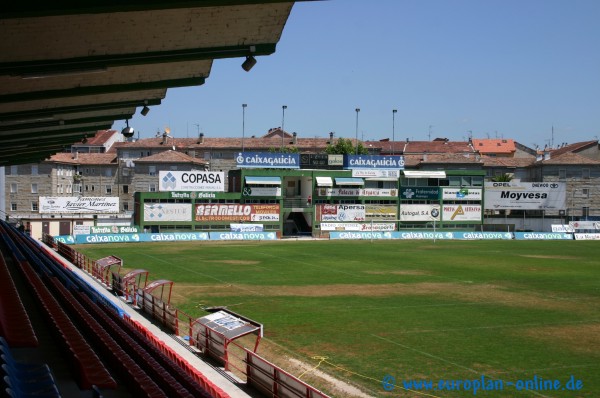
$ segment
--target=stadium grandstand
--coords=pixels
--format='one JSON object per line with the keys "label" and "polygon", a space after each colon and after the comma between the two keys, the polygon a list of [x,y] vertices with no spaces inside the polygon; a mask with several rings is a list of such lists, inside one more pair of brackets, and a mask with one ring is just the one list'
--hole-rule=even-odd
{"label": "stadium grandstand", "polygon": [[[74,143],[111,127],[116,120],[128,121],[138,109],[144,115],[164,99],[168,88],[201,85],[209,75],[214,59],[240,58],[241,67],[248,72],[254,65],[257,57],[273,54],[294,2],[274,0],[214,0],[167,2],[129,0],[122,2],[91,1],[78,4],[14,2],[6,5],[0,13],[2,37],[0,71],[0,121],[2,128],[0,139],[0,166],[11,166],[40,161]],[[3,373],[1,397],[249,397],[228,374],[202,360],[198,355],[95,284],[93,279],[16,226],[7,215],[0,226],[0,347]],[[200,26],[203,34],[189,34]]]}

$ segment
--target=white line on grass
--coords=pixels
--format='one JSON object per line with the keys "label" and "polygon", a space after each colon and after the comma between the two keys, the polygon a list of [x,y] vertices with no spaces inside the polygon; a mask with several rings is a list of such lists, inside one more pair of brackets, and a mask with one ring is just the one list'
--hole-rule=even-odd
{"label": "white line on grass", "polygon": [[[374,334],[370,335],[374,337],[387,342],[404,348],[425,356],[444,362],[478,375],[481,375],[482,372],[476,370],[468,367],[435,355],[414,348],[394,341]],[[530,390],[525,390],[535,395],[546,398],[552,398],[545,395],[541,394],[536,391]],[[491,378],[489,379],[495,380]]]}

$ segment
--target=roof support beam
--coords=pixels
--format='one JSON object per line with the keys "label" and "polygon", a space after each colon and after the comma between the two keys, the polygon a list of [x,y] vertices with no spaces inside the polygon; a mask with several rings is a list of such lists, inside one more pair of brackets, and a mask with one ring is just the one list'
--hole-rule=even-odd
{"label": "roof support beam", "polygon": [[150,106],[156,106],[161,104],[161,99],[150,99],[146,100],[128,101],[94,104],[88,104],[79,106],[59,107],[48,109],[42,109],[5,113],[0,113],[0,121],[9,123],[13,121],[17,122],[24,120],[33,120],[37,118],[46,118],[53,117],[60,114],[68,114],[118,109],[135,107],[134,108],[140,107],[145,105]]}
{"label": "roof support beam", "polygon": [[81,87],[72,88],[61,90],[51,90],[36,92],[27,92],[16,94],[0,95],[0,103],[7,103],[25,101],[30,101],[44,99],[51,99],[114,93],[133,91],[168,88],[175,87],[183,87],[201,85],[205,82],[205,77],[198,77],[196,78],[190,78],[151,82],[136,83],[112,85],[101,86]]}
{"label": "roof support beam", "polygon": [[0,64],[0,75],[19,76],[24,79],[31,79],[92,73],[101,73],[109,68],[114,67],[182,62],[242,57],[250,55],[269,55],[275,52],[276,44],[268,43],[236,46],[185,49],[181,50],[125,54],[113,54],[106,56],[96,56],[77,58],[19,62],[6,62]]}

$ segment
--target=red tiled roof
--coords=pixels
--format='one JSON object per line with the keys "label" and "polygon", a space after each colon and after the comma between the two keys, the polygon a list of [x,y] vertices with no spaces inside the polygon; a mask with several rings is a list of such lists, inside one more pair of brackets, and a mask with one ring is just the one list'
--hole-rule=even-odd
{"label": "red tiled roof", "polygon": [[191,157],[181,152],[176,151],[172,150],[168,150],[162,152],[135,160],[136,163],[191,163],[196,164],[205,165],[208,163],[204,160]]}
{"label": "red tiled roof", "polygon": [[289,133],[282,130],[281,127],[276,127],[278,128],[273,128],[269,129],[268,133],[263,136],[262,138],[271,138],[278,137],[280,140],[282,135],[286,138],[292,138],[292,134]]}
{"label": "red tiled roof", "polygon": [[78,165],[88,164],[91,165],[103,165],[116,164],[117,158],[116,153],[58,153],[52,156],[45,162],[51,162],[67,164]]}
{"label": "red tiled roof", "polygon": [[588,165],[595,166],[600,165],[600,161],[594,160],[576,153],[570,152],[559,154],[557,157],[555,152],[550,152],[550,159],[537,161],[536,164],[551,165]]}
{"label": "red tiled roof", "polygon": [[471,154],[468,156],[458,153],[453,153],[435,154],[428,153],[424,154],[412,154],[404,155],[405,166],[412,167],[422,164],[477,164],[484,165],[480,159],[479,155]]}
{"label": "red tiled roof", "polygon": [[553,157],[569,152],[576,152],[598,145],[598,141],[587,141],[569,144],[556,149],[551,149],[550,152],[552,157]]}
{"label": "red tiled roof", "polygon": [[384,140],[380,141],[368,141],[364,143],[365,146],[372,145],[376,148],[381,148],[381,154],[389,154],[393,152],[397,154],[448,153],[473,153],[474,151],[468,142],[439,140],[429,141],[395,141]]}
{"label": "red tiled roof", "polygon": [[[240,150],[242,147],[242,138],[230,138],[204,137],[202,141],[198,138],[167,138],[165,144],[162,137],[153,137],[131,142],[114,143],[114,148],[140,149],[163,148],[168,148],[175,146],[177,150],[192,149],[219,149]],[[306,152],[320,152],[324,151],[328,144],[329,138],[297,138],[296,145],[290,144],[291,139],[284,138],[283,143],[284,147],[297,147],[299,151]],[[244,147],[246,151],[261,150],[266,150],[270,148],[278,148],[282,146],[281,137],[269,138],[244,138]],[[353,145],[356,141],[352,139]]]}
{"label": "red tiled roof", "polygon": [[94,136],[85,138],[87,140],[84,144],[83,140],[76,143],[75,145],[96,146],[101,146],[103,145],[116,134],[119,133],[115,130],[98,130]]}
{"label": "red tiled roof", "polygon": [[535,156],[523,157],[513,158],[515,157],[492,157],[483,155],[481,159],[485,167],[502,167],[509,168],[526,167],[532,165],[536,160]]}
{"label": "red tiled roof", "polygon": [[474,149],[482,154],[494,153],[499,154],[507,154],[514,153],[516,149],[514,140],[510,139],[472,139]]}

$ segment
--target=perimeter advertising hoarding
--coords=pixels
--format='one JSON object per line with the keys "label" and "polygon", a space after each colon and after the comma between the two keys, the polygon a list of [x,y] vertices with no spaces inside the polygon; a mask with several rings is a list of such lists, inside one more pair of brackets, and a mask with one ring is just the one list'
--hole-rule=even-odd
{"label": "perimeter advertising hoarding", "polygon": [[474,201],[481,201],[482,197],[482,189],[474,188],[443,188],[442,195],[443,200],[466,201],[471,200]]}
{"label": "perimeter advertising hoarding", "polygon": [[508,240],[513,238],[512,233],[508,232],[504,233],[500,232],[445,232],[428,230],[424,231],[414,230],[416,231],[403,231],[381,232],[374,231],[370,232],[349,231],[339,232],[341,231],[329,232],[330,239],[390,239],[413,240]]}
{"label": "perimeter advertising hoarding", "polygon": [[391,156],[369,155],[346,155],[344,158],[344,169],[395,169],[404,170],[404,156]]}
{"label": "perimeter advertising hoarding", "polygon": [[66,244],[86,244],[109,243],[134,243],[145,242],[186,241],[225,240],[276,240],[278,235],[274,232],[192,232],[178,232],[176,233],[151,233],[129,234],[101,234],[79,235],[74,237],[70,235],[64,235],[55,237],[56,240]]}
{"label": "perimeter advertising hoarding", "polygon": [[555,210],[564,210],[566,207],[566,184],[561,182],[485,182],[485,196],[484,205],[485,209],[498,210],[538,210],[542,209]]}
{"label": "perimeter advertising hoarding", "polygon": [[78,244],[103,243],[127,243],[150,242],[177,241],[185,241],[208,240],[210,235],[206,232],[179,232],[175,233],[151,233],[129,234],[101,234],[79,235],[75,237],[75,243]]}
{"label": "perimeter advertising hoarding", "polygon": [[400,208],[400,220],[405,222],[416,221],[440,221],[440,206],[438,205],[421,204],[417,205],[406,205],[402,204]]}
{"label": "perimeter advertising hoarding", "polygon": [[197,204],[195,207],[195,221],[210,222],[223,221],[238,222],[242,221],[263,222],[279,222],[280,208],[279,204]]}
{"label": "perimeter advertising hoarding", "polygon": [[555,232],[551,233],[539,232],[514,232],[515,239],[518,240],[573,240],[573,234],[569,233],[565,233]]}
{"label": "perimeter advertising hoarding", "polygon": [[440,194],[440,187],[423,187],[415,186],[413,187],[404,187],[400,188],[400,196],[399,194],[401,200],[439,200]]}
{"label": "perimeter advertising hoarding", "polygon": [[231,223],[230,226],[231,232],[263,232],[264,230],[264,225],[262,224],[241,224]]}
{"label": "perimeter advertising hoarding", "polygon": [[144,204],[144,215],[143,220],[146,222],[161,222],[184,221],[188,222],[192,220],[192,205],[188,203],[156,203],[154,204]]}
{"label": "perimeter advertising hoarding", "polygon": [[275,168],[298,169],[300,166],[300,154],[277,153],[247,152],[239,152],[236,157],[236,163],[238,168]]}
{"label": "perimeter advertising hoarding", "polygon": [[600,229],[600,222],[596,221],[573,221],[569,222],[569,227],[573,230],[585,230]]}
{"label": "perimeter advertising hoarding", "polygon": [[119,213],[119,197],[43,197],[39,196],[39,213]]}
{"label": "perimeter advertising hoarding", "polygon": [[140,231],[137,226],[122,226],[113,225],[109,226],[88,226],[89,233],[94,234],[129,233],[139,233]]}
{"label": "perimeter advertising hoarding", "polygon": [[575,240],[600,240],[600,233],[576,233],[574,234]]}
{"label": "perimeter advertising hoarding", "polygon": [[338,169],[342,169],[343,163],[343,155],[323,154],[300,154],[300,167],[307,169],[327,169],[331,170]]}
{"label": "perimeter advertising hoarding", "polygon": [[552,224],[551,226],[552,232],[559,233],[572,233],[574,232],[574,228],[572,226],[563,224]]}
{"label": "perimeter advertising hoarding", "polygon": [[202,171],[159,171],[159,191],[197,191],[220,192],[224,192],[225,188],[225,180],[223,172]]}
{"label": "perimeter advertising hoarding", "polygon": [[381,221],[386,220],[397,220],[397,209],[395,205],[385,205],[369,204],[365,204],[365,215],[367,221],[372,220],[377,220]]}
{"label": "perimeter advertising hoarding", "polygon": [[396,179],[400,178],[400,170],[396,169],[352,169],[352,177],[363,178],[375,178]]}
{"label": "perimeter advertising hoarding", "polygon": [[320,205],[316,206],[316,219],[320,221],[331,222],[342,222],[365,221],[366,215],[366,210],[365,205],[352,205]]}
{"label": "perimeter advertising hoarding", "polygon": [[281,187],[261,187],[245,186],[242,192],[243,196],[259,196],[278,197],[282,195],[282,191]]}
{"label": "perimeter advertising hoarding", "polygon": [[396,229],[394,223],[373,222],[374,223],[336,223],[322,222],[320,225],[320,229],[323,231],[393,231]]}
{"label": "perimeter advertising hoarding", "polygon": [[368,188],[319,188],[317,191],[319,196],[325,196],[329,197],[334,196],[347,196],[356,197],[360,196],[375,197],[397,197],[397,189]]}
{"label": "perimeter advertising hoarding", "polygon": [[482,207],[479,205],[452,204],[450,205],[443,205],[442,210],[442,221],[458,221],[473,222],[471,221],[480,222],[482,219]]}

